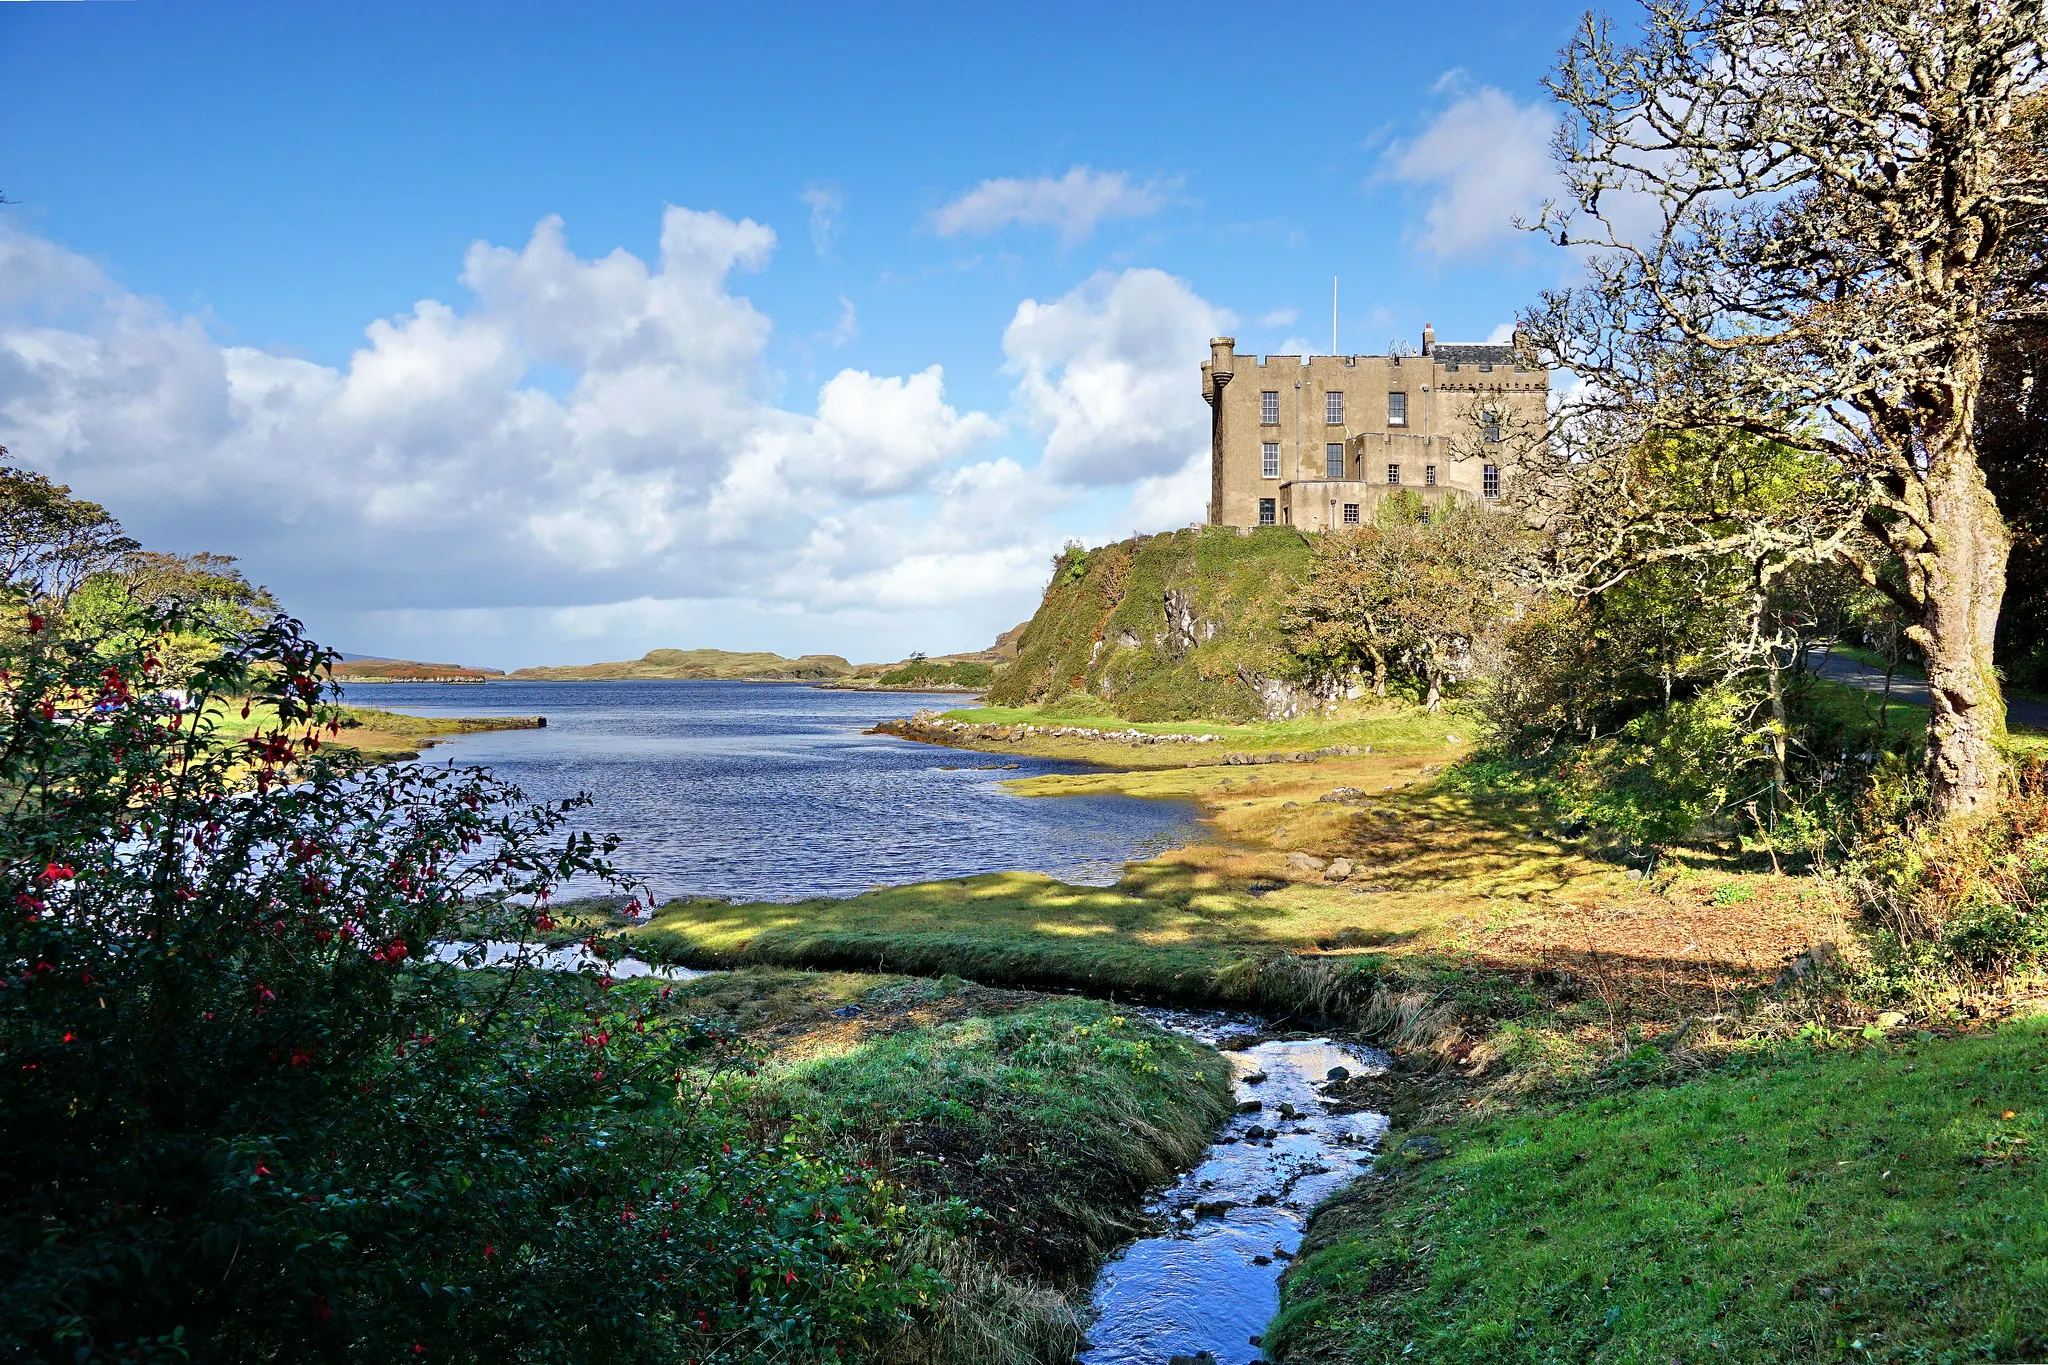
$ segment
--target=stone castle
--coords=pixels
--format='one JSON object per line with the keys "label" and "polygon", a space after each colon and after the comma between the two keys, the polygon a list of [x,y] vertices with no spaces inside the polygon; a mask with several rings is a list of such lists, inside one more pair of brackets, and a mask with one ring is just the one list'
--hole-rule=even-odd
{"label": "stone castle", "polygon": [[1240,528],[1285,524],[1312,531],[1358,524],[1386,497],[1412,488],[1427,504],[1457,497],[1488,502],[1501,498],[1512,481],[1507,435],[1540,430],[1546,418],[1549,375],[1510,344],[1440,344],[1426,325],[1419,355],[1238,356],[1233,337],[1214,338],[1202,374],[1203,396],[1212,409],[1212,487],[1207,520]]}

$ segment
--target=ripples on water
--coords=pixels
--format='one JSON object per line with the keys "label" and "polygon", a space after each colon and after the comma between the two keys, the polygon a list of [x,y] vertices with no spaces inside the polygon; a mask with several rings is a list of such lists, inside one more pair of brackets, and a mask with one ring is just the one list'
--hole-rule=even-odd
{"label": "ripples on water", "polygon": [[924,706],[960,704],[962,697],[822,691],[806,685],[679,682],[360,684],[345,689],[349,703],[433,716],[546,715],[544,730],[491,732],[450,738],[425,752],[424,761],[486,764],[537,798],[559,799],[587,789],[597,804],[577,814],[582,827],[623,835],[618,863],[663,897],[691,893],[741,900],[788,900],[1005,870],[1037,871],[1082,884],[1113,883],[1125,863],[1189,843],[1197,834],[1191,806],[1116,796],[1023,798],[996,785],[1003,779],[1086,770],[1086,765],[934,747],[861,731]]}
{"label": "ripples on water", "polygon": [[[1083,1365],[1160,1365],[1174,1356],[1211,1352],[1219,1365],[1240,1365],[1263,1358],[1251,1340],[1262,1333],[1279,1306],[1278,1278],[1300,1245],[1308,1214],[1320,1202],[1354,1179],[1388,1125],[1384,1115],[1369,1112],[1331,1113],[1322,1093],[1330,1068],[1342,1066],[1355,1076],[1384,1071],[1387,1058],[1371,1049],[1318,1040],[1267,1042],[1224,1054],[1234,1069],[1236,1099],[1261,1101],[1262,1110],[1232,1118],[1202,1161],[1155,1201],[1150,1210],[1165,1230],[1133,1243],[1102,1268],[1093,1293],[1094,1318]],[[1144,1010],[1155,1022],[1214,1044],[1234,1033],[1258,1032],[1266,1026],[1256,1020],[1202,1012]],[[1298,1118],[1282,1118],[1282,1104],[1294,1105]]]}

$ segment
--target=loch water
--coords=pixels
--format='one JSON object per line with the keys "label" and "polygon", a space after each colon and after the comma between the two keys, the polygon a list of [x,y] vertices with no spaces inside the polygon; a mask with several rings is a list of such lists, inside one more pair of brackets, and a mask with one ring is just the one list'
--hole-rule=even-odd
{"label": "loch water", "polygon": [[805,685],[682,681],[506,682],[479,684],[356,684],[345,689],[348,703],[428,716],[546,716],[546,729],[486,732],[449,738],[426,750],[421,762],[486,765],[540,799],[560,799],[587,790],[595,804],[575,814],[579,827],[622,835],[618,863],[664,898],[683,894],[772,901],[855,894],[866,888],[1010,870],[1041,872],[1073,883],[1102,885],[1115,881],[1125,863],[1184,845],[1198,836],[1191,805],[1114,796],[1023,798],[998,785],[1005,779],[1087,769],[1083,764],[949,749],[865,732],[879,721],[927,707],[972,704],[956,695],[827,691]]}

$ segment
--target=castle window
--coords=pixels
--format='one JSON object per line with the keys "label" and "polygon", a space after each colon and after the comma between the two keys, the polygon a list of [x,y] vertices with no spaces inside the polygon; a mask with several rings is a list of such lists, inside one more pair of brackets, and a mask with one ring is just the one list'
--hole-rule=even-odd
{"label": "castle window", "polygon": [[1270,526],[1276,524],[1276,499],[1270,498],[1261,498],[1258,504],[1258,524],[1262,526]]}
{"label": "castle window", "polygon": [[1502,438],[1500,417],[1495,414],[1488,414],[1482,418],[1482,430],[1483,440],[1488,443],[1499,443]]}
{"label": "castle window", "polygon": [[1397,463],[1392,463],[1387,466],[1387,483],[1391,486],[1397,486],[1401,484],[1401,466]]}
{"label": "castle window", "polygon": [[1326,460],[1326,478],[1332,480],[1342,480],[1345,472],[1343,447],[1341,443],[1327,443],[1325,448]]}
{"label": "castle window", "polygon": [[1406,426],[1407,409],[1405,392],[1391,392],[1388,396],[1387,422],[1389,426]]}
{"label": "castle window", "polygon": [[1280,478],[1280,446],[1278,442],[1264,442],[1262,446],[1262,478]]}
{"label": "castle window", "polygon": [[1263,391],[1260,396],[1261,423],[1265,425],[1277,425],[1279,421],[1279,391]]}
{"label": "castle window", "polygon": [[1358,525],[1360,521],[1360,505],[1356,503],[1344,503],[1342,509],[1342,520],[1345,525]]}
{"label": "castle window", "polygon": [[1437,486],[1437,466],[1429,463],[1425,468],[1425,484],[1432,487]]}
{"label": "castle window", "polygon": [[1344,394],[1338,391],[1325,391],[1325,420],[1327,424],[1340,425],[1344,423]]}
{"label": "castle window", "polygon": [[1501,475],[1498,466],[1486,464],[1483,471],[1483,496],[1488,499],[1498,499],[1501,495]]}

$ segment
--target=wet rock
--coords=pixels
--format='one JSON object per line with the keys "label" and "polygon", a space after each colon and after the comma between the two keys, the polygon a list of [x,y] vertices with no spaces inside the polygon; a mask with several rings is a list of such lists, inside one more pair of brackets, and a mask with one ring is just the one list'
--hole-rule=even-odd
{"label": "wet rock", "polygon": [[1266,1266],[1272,1264],[1272,1257],[1264,1255],[1259,1255],[1252,1258],[1252,1264],[1259,1266]]}
{"label": "wet rock", "polygon": [[1217,1358],[1212,1352],[1204,1350],[1193,1355],[1175,1354],[1169,1358],[1168,1365],[1218,1365]]}
{"label": "wet rock", "polygon": [[1326,1074],[1326,1080],[1333,1083],[1345,1081],[1351,1078],[1351,1074],[1347,1067],[1339,1066],[1330,1067]]}
{"label": "wet rock", "polygon": [[1237,1107],[1237,1112],[1244,1114],[1259,1112],[1263,1107],[1263,1103],[1256,1099],[1241,1101]]}
{"label": "wet rock", "polygon": [[1354,865],[1349,858],[1340,857],[1331,861],[1325,872],[1327,879],[1333,882],[1342,882],[1351,876],[1355,870]]}
{"label": "wet rock", "polygon": [[1282,1120],[1293,1120],[1301,1117],[1301,1113],[1296,1106],[1289,1102],[1280,1102],[1277,1107],[1277,1112]]}
{"label": "wet rock", "polygon": [[1244,1077],[1244,1083],[1250,1085],[1257,1085],[1265,1083],[1269,1078],[1268,1073],[1263,1070],[1251,1073]]}
{"label": "wet rock", "polygon": [[1438,1159],[1449,1155],[1449,1149],[1437,1138],[1427,1135],[1416,1135],[1406,1139],[1397,1150],[1396,1155],[1410,1161],[1425,1161]]}
{"label": "wet rock", "polygon": [[1263,1126],[1254,1124],[1246,1130],[1244,1136],[1248,1140],[1256,1140],[1267,1137],[1269,1133]]}
{"label": "wet rock", "polygon": [[1303,852],[1289,853],[1286,862],[1286,868],[1291,872],[1317,873],[1323,871],[1327,865],[1325,860]]}
{"label": "wet rock", "polygon": [[1269,1192],[1262,1192],[1252,1201],[1255,1206],[1264,1207],[1274,1205],[1277,1201],[1277,1197]]}
{"label": "wet rock", "polygon": [[1223,1200],[1202,1201],[1193,1205],[1196,1218],[1223,1218],[1229,1210],[1238,1206],[1237,1201]]}

